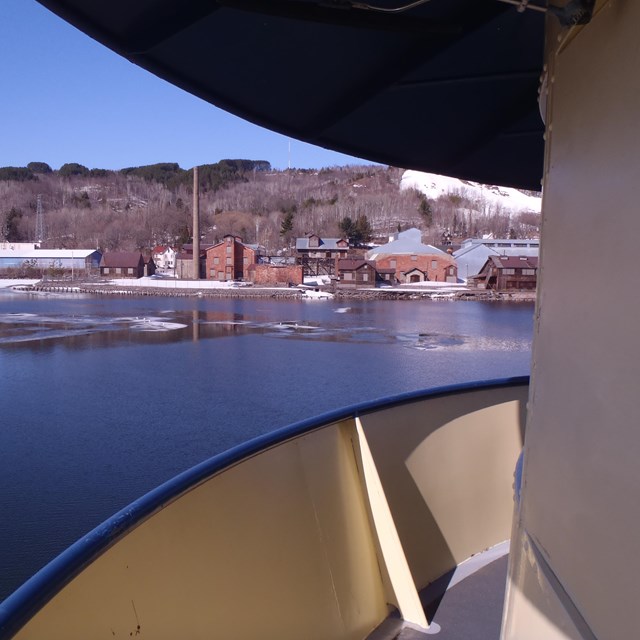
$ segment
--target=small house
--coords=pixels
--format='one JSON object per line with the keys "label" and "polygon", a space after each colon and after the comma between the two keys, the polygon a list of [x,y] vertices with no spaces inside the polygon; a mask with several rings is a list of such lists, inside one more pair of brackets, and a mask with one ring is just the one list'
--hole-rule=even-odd
{"label": "small house", "polygon": [[477,276],[469,279],[469,284],[476,287],[501,291],[535,290],[537,283],[538,258],[525,256],[490,256]]}
{"label": "small house", "polygon": [[103,254],[100,263],[100,275],[104,277],[129,278],[138,278],[155,274],[155,264],[151,258],[146,261],[142,253],[138,252],[108,252]]}
{"label": "small house", "polygon": [[176,250],[169,246],[164,246],[160,245],[155,247],[152,253],[152,257],[157,269],[166,270],[174,270],[175,266]]}
{"label": "small house", "polygon": [[338,279],[337,286],[344,288],[350,287],[354,288],[359,287],[375,287],[376,279],[375,263],[366,260],[344,259],[340,259],[337,263]]}

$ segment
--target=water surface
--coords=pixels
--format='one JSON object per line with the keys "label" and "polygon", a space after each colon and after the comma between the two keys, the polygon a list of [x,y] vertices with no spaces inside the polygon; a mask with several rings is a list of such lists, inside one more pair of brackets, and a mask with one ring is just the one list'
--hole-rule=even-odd
{"label": "water surface", "polygon": [[459,382],[529,374],[533,305],[488,302],[402,301],[360,301],[354,302],[132,297],[33,296],[0,293],[0,473],[3,525],[0,529],[0,600],[36,570],[89,529],[148,490],[194,464],[251,437],[331,409],[413,390]]}

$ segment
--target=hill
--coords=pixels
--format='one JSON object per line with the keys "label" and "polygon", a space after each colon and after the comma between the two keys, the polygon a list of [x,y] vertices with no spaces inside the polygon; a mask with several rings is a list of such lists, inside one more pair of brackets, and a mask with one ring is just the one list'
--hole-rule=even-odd
{"label": "hill", "polygon": [[[223,160],[199,168],[201,227],[204,242],[216,242],[229,232],[242,237],[245,242],[262,244],[270,254],[290,247],[294,238],[310,232],[332,237],[342,236],[347,218],[352,222],[365,218],[374,236],[383,239],[399,229],[415,226],[423,230],[426,241],[439,243],[444,235],[459,237],[492,233],[496,235],[535,235],[540,214],[523,204],[537,199],[522,192],[508,193],[514,206],[506,207],[496,189],[456,185],[446,180],[393,167],[371,166],[332,167],[319,170],[272,170],[268,162],[248,160]],[[118,170],[90,169],[74,162],[53,170],[44,162],[32,162],[26,167],[0,167],[0,239],[11,241],[34,241],[37,196],[40,195],[45,217],[45,248],[97,247],[104,250],[148,250],[159,244],[179,244],[191,241],[192,173],[171,162]]]}

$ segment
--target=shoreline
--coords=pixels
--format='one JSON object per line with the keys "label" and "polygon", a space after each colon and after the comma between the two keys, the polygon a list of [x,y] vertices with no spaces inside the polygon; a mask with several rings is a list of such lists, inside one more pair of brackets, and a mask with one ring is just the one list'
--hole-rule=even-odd
{"label": "shoreline", "polygon": [[412,288],[371,288],[349,289],[313,288],[303,289],[283,287],[200,287],[196,286],[182,287],[177,286],[129,285],[114,283],[79,282],[73,284],[67,281],[32,281],[16,283],[5,287],[10,290],[38,294],[73,294],[102,296],[109,295],[134,296],[232,298],[273,298],[297,300],[317,300],[318,296],[307,295],[306,292],[319,292],[332,295],[329,299],[340,300],[412,300],[427,299],[439,301],[482,301],[505,302],[534,302],[536,298],[536,291],[496,292],[489,290],[447,290]]}

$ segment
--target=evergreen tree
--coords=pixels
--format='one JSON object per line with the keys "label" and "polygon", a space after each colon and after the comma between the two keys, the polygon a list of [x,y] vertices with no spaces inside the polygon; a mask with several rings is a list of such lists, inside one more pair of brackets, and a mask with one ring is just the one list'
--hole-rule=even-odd
{"label": "evergreen tree", "polygon": [[292,210],[288,210],[285,214],[281,224],[280,235],[284,237],[288,237],[293,230],[293,222],[294,214]]}
{"label": "evergreen tree", "polygon": [[358,246],[371,240],[372,234],[372,229],[370,224],[366,215],[359,215],[355,222],[349,217],[344,217],[338,226],[351,245]]}
{"label": "evergreen tree", "polygon": [[422,217],[423,217],[426,227],[431,227],[433,224],[433,213],[430,201],[424,194],[420,193],[418,194],[419,200],[418,210]]}
{"label": "evergreen tree", "polygon": [[366,215],[360,215],[357,219],[355,226],[356,236],[356,242],[358,245],[363,243],[367,243],[371,240],[372,236],[372,228],[370,224]]}
{"label": "evergreen tree", "polygon": [[339,224],[339,228],[345,238],[347,238],[350,242],[352,237],[355,230],[355,225],[350,217],[346,217],[341,220]]}
{"label": "evergreen tree", "polygon": [[19,227],[23,215],[22,211],[14,207],[12,207],[10,211],[5,214],[1,232],[7,242],[19,242],[23,240],[22,234]]}

